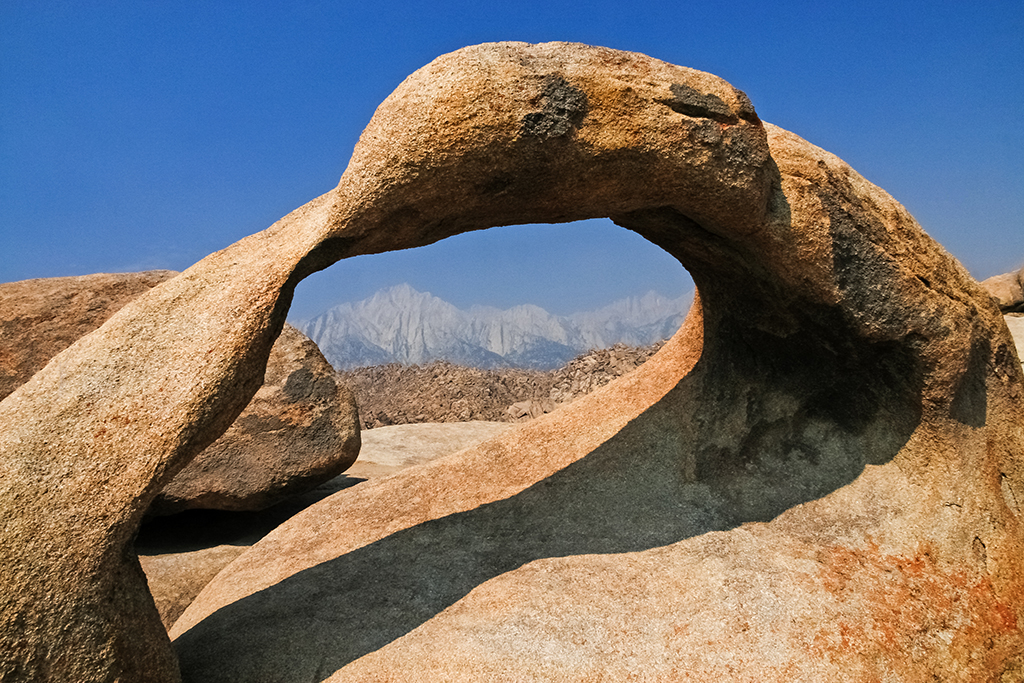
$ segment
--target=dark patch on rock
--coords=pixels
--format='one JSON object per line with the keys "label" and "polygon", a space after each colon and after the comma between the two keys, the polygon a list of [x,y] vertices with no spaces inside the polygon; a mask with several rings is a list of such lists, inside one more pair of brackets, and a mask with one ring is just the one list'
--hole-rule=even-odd
{"label": "dark patch on rock", "polygon": [[845,209],[825,202],[830,214],[832,233],[834,237],[833,262],[837,283],[850,311],[862,321],[871,321],[871,326],[886,337],[897,338],[913,327],[913,321],[908,318],[908,311],[901,293],[894,285],[901,277],[895,261],[885,253],[884,249],[855,227],[858,220]]}
{"label": "dark patch on rock", "polygon": [[522,125],[522,135],[527,136],[548,139],[565,136],[580,126],[589,109],[587,97],[584,91],[574,87],[564,78],[558,75],[550,75],[545,78],[539,101],[542,110],[525,115]]}
{"label": "dark patch on rock", "polygon": [[284,384],[282,390],[286,397],[294,401],[309,395],[312,391],[315,383],[315,377],[311,370],[305,367],[301,367],[290,374]]}
{"label": "dark patch on rock", "polygon": [[[673,96],[658,101],[668,106],[675,112],[692,117],[712,119],[721,123],[736,124],[739,119],[722,99],[713,94],[705,94],[691,87],[681,84],[672,84],[670,88]],[[749,113],[756,118],[751,105]]]}
{"label": "dark patch on rock", "polygon": [[478,185],[479,190],[482,194],[490,196],[497,196],[506,193],[516,182],[516,177],[508,173],[501,173],[490,178],[486,181]]}
{"label": "dark patch on rock", "polygon": [[[865,342],[856,338],[850,324],[837,312],[808,302],[799,307],[805,312],[800,333],[782,336],[743,325],[726,316],[705,351],[707,364],[695,372],[706,373],[704,384],[730,404],[746,406],[743,415],[707,415],[702,417],[707,443],[714,443],[722,424],[741,420],[747,435],[734,453],[715,448],[697,456],[696,471],[698,480],[727,478],[758,470],[776,470],[795,458],[817,465],[826,454],[829,442],[842,447],[832,449],[849,461],[830,465],[851,473],[874,461],[877,453],[895,453],[921,421],[923,374],[917,359],[914,337],[896,341]],[[712,362],[719,357],[729,357],[729,363]]]}
{"label": "dark patch on rock", "polygon": [[282,390],[285,396],[293,401],[310,400],[330,400],[338,391],[336,382],[331,375],[317,375],[308,368],[302,367],[290,374],[284,384]]}

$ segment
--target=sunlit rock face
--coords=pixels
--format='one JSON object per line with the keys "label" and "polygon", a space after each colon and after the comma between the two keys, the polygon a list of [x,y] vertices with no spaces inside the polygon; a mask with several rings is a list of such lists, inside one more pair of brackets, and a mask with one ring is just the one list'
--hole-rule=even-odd
{"label": "sunlit rock face", "polygon": [[101,273],[79,276],[34,279],[0,284],[0,401],[46,365],[52,357],[98,327],[128,302],[158,284],[176,275],[175,271],[160,270],[134,273]]}
{"label": "sunlit rock face", "polygon": [[[718,78],[639,55],[579,45],[501,43],[461,49],[412,74],[376,111],[338,187],[261,232],[209,257],[130,304],[0,404],[0,499],[8,529],[2,552],[2,667],[13,676],[174,681],[176,651],[185,680],[678,680],[989,680],[1019,674],[1024,575],[1020,501],[1024,499],[1021,369],[998,308],[965,271],[924,233],[904,208],[837,158],[760,120],[746,96]],[[338,493],[293,519],[241,556],[211,583],[176,623],[169,646],[129,545],[140,515],[160,487],[230,423],[254,393],[298,279],[343,257],[422,245],[462,232],[505,224],[566,221],[606,215],[672,253],[693,276],[700,295],[680,333],[640,369],[549,415],[454,455]],[[144,419],[124,419],[145,405]]]}
{"label": "sunlit rock face", "polygon": [[1004,312],[1024,312],[1024,267],[1019,270],[1006,273],[988,278],[981,283],[983,288],[988,292]]}

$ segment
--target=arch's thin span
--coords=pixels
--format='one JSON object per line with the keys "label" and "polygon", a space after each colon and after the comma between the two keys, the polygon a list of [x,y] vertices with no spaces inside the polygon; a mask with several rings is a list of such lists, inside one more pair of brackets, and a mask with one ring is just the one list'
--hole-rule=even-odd
{"label": "arch's thin span", "polygon": [[[210,256],[133,302],[0,403],[0,675],[6,680],[177,680],[178,669],[130,544],[146,507],[167,480],[225,429],[254,395],[298,280],[344,257],[423,245],[461,232],[517,223],[560,222],[607,215],[669,251],[691,272],[701,296],[687,335],[617,397],[635,415],[660,405],[650,428],[693,446],[679,449],[679,467],[688,481],[714,482],[746,519],[761,519],[830,489],[829,462],[885,467],[886,476],[869,478],[874,503],[907,509],[882,511],[863,529],[834,517],[799,518],[792,530],[812,546],[831,528],[827,543],[857,553],[870,541],[895,558],[919,541],[933,544],[940,567],[960,566],[977,598],[964,613],[974,629],[956,664],[993,669],[1020,650],[1022,551],[1018,501],[1024,499],[1019,366],[1000,314],[965,271],[925,234],[902,206],[835,157],[759,120],[746,96],[717,77],[634,54],[579,45],[502,43],[467,48],[440,58],[411,76],[377,109],[337,187],[266,229]],[[575,427],[598,434],[617,423],[590,401],[595,417],[579,416]],[[689,413],[660,403],[685,378]],[[993,609],[1010,616],[997,624],[980,616]],[[513,437],[519,449],[530,447],[528,429]],[[508,493],[531,485],[527,471]],[[946,516],[947,501],[962,513]]]}

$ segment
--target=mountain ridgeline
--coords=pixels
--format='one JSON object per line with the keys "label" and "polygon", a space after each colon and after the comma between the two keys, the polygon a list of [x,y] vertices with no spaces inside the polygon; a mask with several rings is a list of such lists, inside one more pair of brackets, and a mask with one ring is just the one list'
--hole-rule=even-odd
{"label": "mountain ridgeline", "polygon": [[341,304],[306,322],[294,324],[316,342],[328,360],[339,370],[393,363],[408,365],[444,360],[461,365],[486,369],[519,368],[549,370],[561,367],[582,352],[624,344],[643,347],[672,336],[679,327],[692,300],[692,293],[672,300],[653,292],[640,297],[623,299],[597,310],[557,317],[534,305],[520,305],[506,310],[478,305],[464,311],[438,298],[404,284],[380,291],[361,302]]}

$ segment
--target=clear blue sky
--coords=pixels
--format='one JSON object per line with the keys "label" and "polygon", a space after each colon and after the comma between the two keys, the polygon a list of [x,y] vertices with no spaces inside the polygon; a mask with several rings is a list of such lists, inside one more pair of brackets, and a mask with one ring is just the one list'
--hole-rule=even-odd
{"label": "clear blue sky", "polygon": [[[438,55],[472,44],[500,40],[569,40],[635,51],[720,75],[749,94],[761,116],[835,153],[906,205],[927,230],[981,279],[1024,264],[1024,2],[700,2],[548,1],[510,3],[378,0],[374,2],[220,2],[5,0],[0,3],[0,280],[186,266],[260,228],[336,185],[360,132],[377,106],[403,78]],[[336,302],[363,298],[379,288],[405,282],[460,305],[535,303],[562,314],[654,289],[674,297],[690,287],[681,267],[654,247],[608,223],[504,228],[456,238],[428,248],[343,262],[299,286],[294,317],[309,316]]]}

